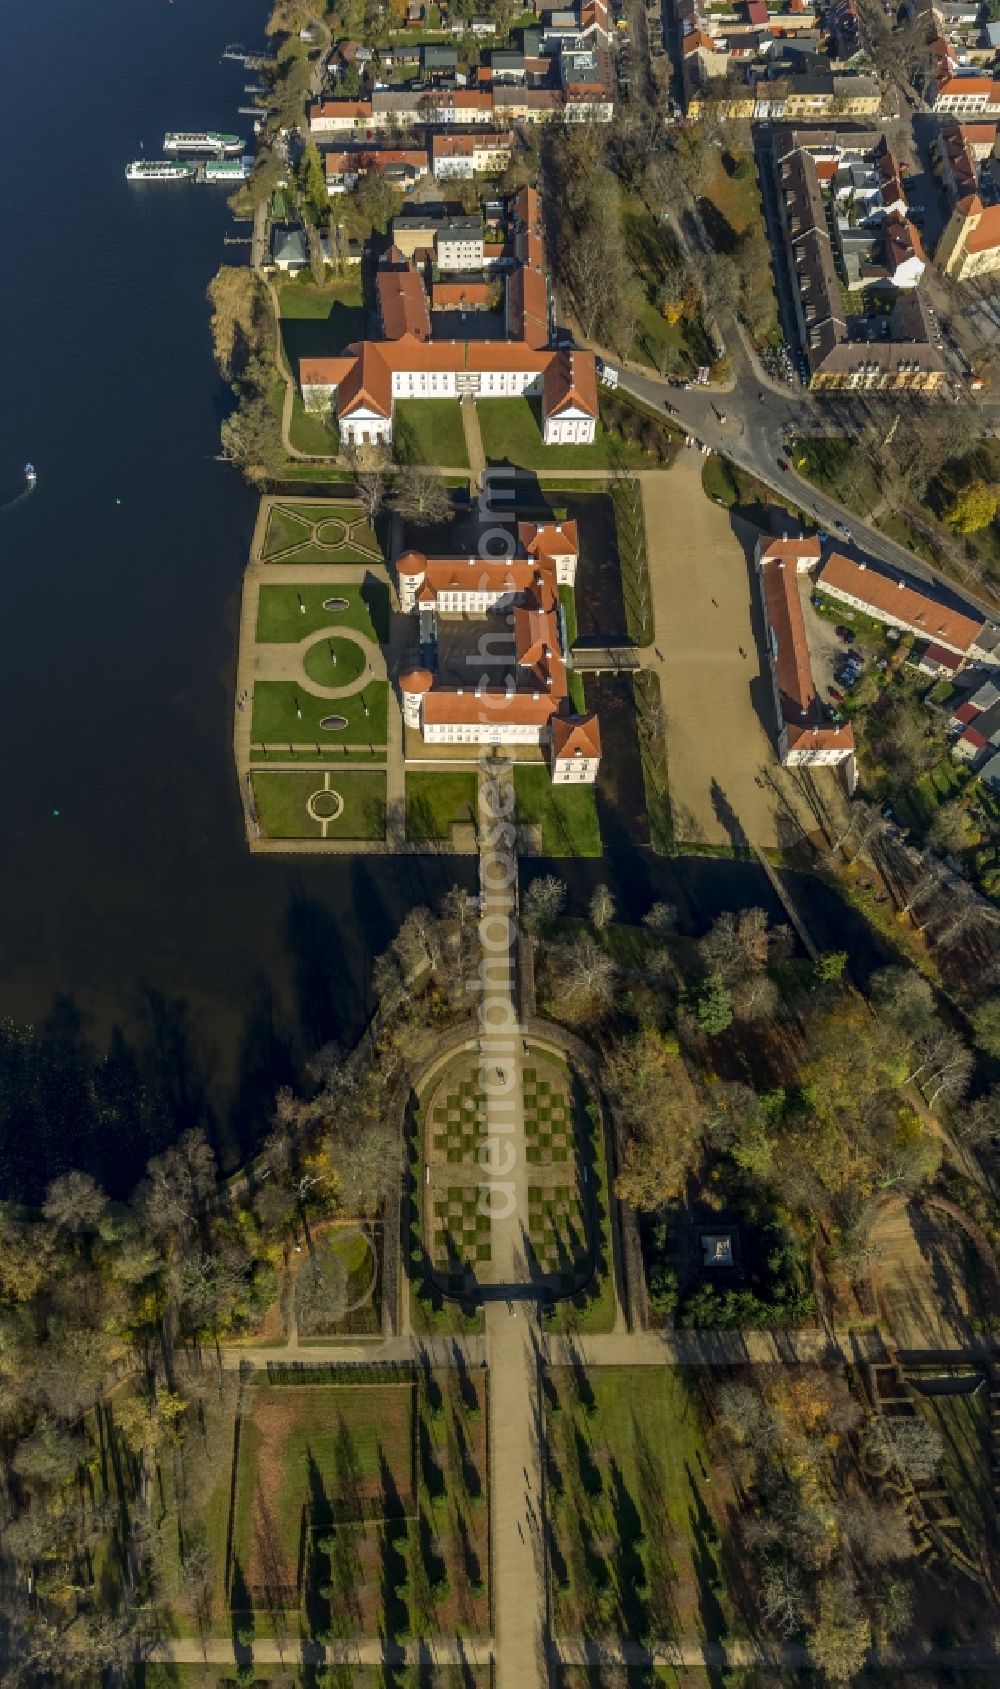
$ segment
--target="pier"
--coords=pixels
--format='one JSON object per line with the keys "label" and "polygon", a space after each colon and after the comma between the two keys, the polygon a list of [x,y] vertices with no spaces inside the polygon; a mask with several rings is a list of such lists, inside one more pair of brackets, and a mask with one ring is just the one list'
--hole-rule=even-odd
{"label": "pier", "polygon": [[277,62],[276,56],[250,52],[239,44],[227,44],[222,54],[222,59],[240,63],[248,70],[257,70]]}

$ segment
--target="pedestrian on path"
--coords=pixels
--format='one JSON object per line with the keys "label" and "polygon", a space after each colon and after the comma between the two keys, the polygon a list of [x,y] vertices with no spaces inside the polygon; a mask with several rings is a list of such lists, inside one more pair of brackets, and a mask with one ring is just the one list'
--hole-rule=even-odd
{"label": "pedestrian on path", "polygon": [[746,659],[747,655],[746,651],[741,644],[738,648],[741,658]]}
{"label": "pedestrian on path", "polygon": [[714,597],[712,597],[711,601],[714,607],[718,608],[719,604],[718,600]]}

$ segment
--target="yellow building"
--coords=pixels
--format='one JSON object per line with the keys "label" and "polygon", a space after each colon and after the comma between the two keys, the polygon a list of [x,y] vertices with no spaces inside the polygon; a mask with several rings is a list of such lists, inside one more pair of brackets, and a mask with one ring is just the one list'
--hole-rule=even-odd
{"label": "yellow building", "polygon": [[936,261],[943,272],[957,280],[962,281],[1000,270],[1000,206],[985,207],[978,194],[972,194],[957,202],[936,249]]}

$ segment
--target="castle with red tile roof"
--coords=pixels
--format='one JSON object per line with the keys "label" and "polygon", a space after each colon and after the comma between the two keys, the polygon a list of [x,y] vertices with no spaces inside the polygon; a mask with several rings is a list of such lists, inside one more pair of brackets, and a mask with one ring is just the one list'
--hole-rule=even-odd
{"label": "castle with red tile roof", "polygon": [[[573,585],[580,548],[575,522],[518,522],[517,555],[507,558],[454,557],[433,559],[413,550],[403,553],[396,562],[403,611],[438,618],[479,616],[496,618],[496,629],[482,640],[482,652],[467,658],[470,671],[468,685],[441,679],[425,666],[403,672],[399,680],[405,726],[420,733],[423,743],[453,746],[516,745],[542,747],[547,753],[554,783],[593,783],[602,757],[600,727],[595,714],[576,715],[571,706],[567,670],[566,627],[559,599],[559,585]],[[512,643],[509,659],[497,650]]]}

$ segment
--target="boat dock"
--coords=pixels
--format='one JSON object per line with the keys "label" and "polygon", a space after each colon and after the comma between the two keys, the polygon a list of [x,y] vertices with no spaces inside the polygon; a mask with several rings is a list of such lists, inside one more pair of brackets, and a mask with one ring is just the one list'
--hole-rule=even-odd
{"label": "boat dock", "polygon": [[248,70],[258,70],[267,65],[277,63],[276,56],[250,52],[239,44],[228,44],[222,54],[222,59],[241,63]]}

